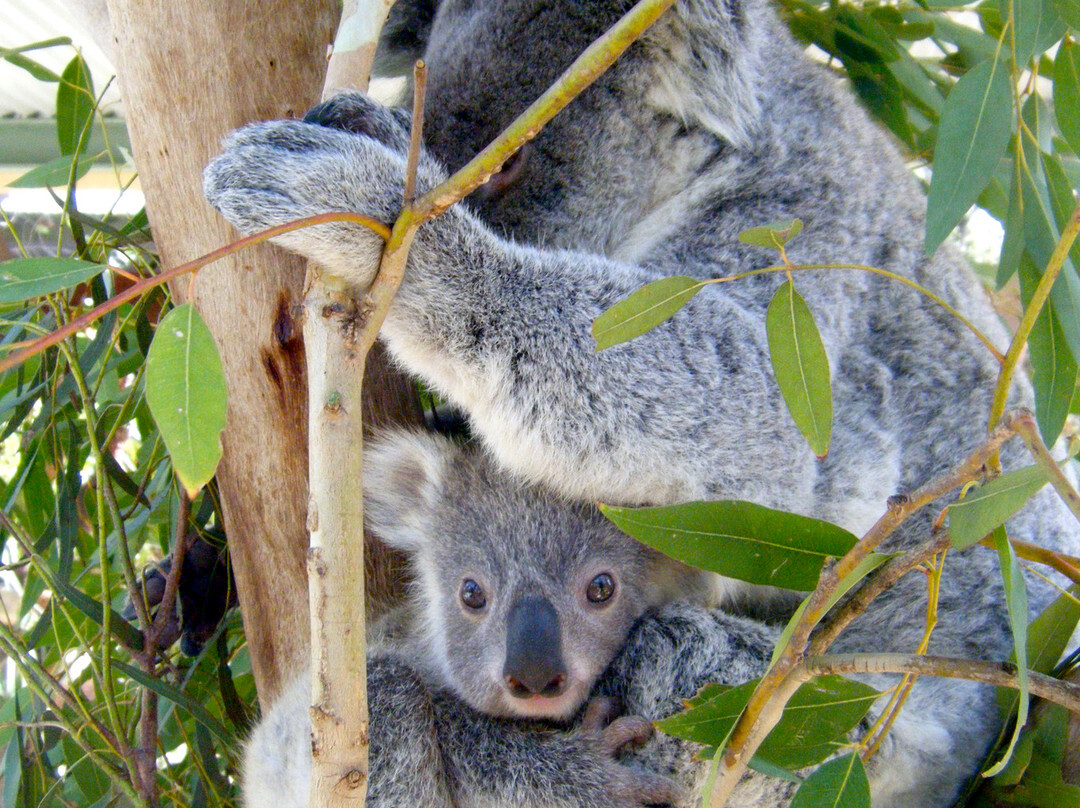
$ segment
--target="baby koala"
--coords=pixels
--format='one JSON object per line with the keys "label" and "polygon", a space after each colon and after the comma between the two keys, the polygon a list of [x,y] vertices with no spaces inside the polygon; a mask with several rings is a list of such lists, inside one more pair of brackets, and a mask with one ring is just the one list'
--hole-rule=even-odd
{"label": "baby koala", "polygon": [[[367,527],[383,541],[410,554],[414,578],[406,605],[375,622],[368,636],[368,678],[371,713],[371,763],[368,804],[376,808],[457,805],[441,761],[471,755],[487,736],[454,731],[478,712],[497,717],[569,722],[587,700],[597,679],[624,645],[637,619],[650,609],[675,600],[712,601],[713,577],[670,559],[624,535],[591,504],[573,503],[538,487],[519,483],[495,465],[481,448],[460,446],[441,436],[396,431],[365,448],[365,504]],[[244,805],[248,808],[307,807],[311,759],[309,674],[305,671],[283,692],[254,729],[244,751]],[[627,717],[610,724],[611,701],[595,700],[582,718],[576,738],[599,749],[601,771],[622,805],[677,803],[680,787],[658,774],[623,767],[614,757],[627,742],[643,739],[648,723]],[[491,773],[501,789],[520,781],[535,759],[518,760],[498,743],[498,748],[518,777]],[[544,807],[579,805],[573,791],[563,799],[542,788]],[[530,728],[503,727],[528,749]],[[489,804],[539,805],[512,797]],[[578,751],[563,762],[570,768],[581,764]],[[464,783],[465,793],[482,786]]]}
{"label": "baby koala", "polygon": [[591,504],[573,503],[543,489],[517,482],[497,467],[480,447],[461,447],[441,436],[401,432],[387,436],[365,453],[365,519],[375,536],[410,555],[414,578],[407,605],[372,637],[372,650],[391,654],[411,667],[433,688],[450,690],[474,709],[494,716],[562,720],[570,719],[587,699],[597,679],[623,645],[634,623],[648,610],[676,599],[709,602],[712,577],[674,561],[621,533]]}

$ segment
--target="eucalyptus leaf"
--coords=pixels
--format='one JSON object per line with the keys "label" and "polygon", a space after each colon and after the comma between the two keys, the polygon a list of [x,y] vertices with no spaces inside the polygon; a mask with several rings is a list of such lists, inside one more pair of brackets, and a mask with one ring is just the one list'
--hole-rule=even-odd
{"label": "eucalyptus leaf", "polygon": [[782,248],[791,240],[801,232],[803,225],[802,221],[797,219],[776,222],[742,231],[738,236],[739,240],[749,245],[778,250]]}
{"label": "eucalyptus leaf", "polygon": [[932,177],[927,202],[927,224],[925,246],[927,254],[933,253],[958,223],[978,197],[1005,151],[1013,126],[1012,87],[1008,67],[999,59],[989,59],[980,63],[961,78],[949,93],[942,113],[934,155]]}
{"label": "eucalyptus leaf", "polygon": [[793,419],[816,455],[821,458],[827,454],[831,437],[832,415],[832,396],[828,358],[811,311],[790,280],[778,288],[769,305],[766,316],[766,328],[773,370],[783,398]]}
{"label": "eucalyptus leaf", "polygon": [[[858,725],[880,693],[869,686],[841,676],[821,676],[799,687],[788,702],[779,721],[755,753],[762,764],[788,769],[799,769],[818,763],[836,752],[838,745],[846,740],[847,733]],[[722,747],[758,684],[757,679],[735,687],[709,685],[689,703],[687,710],[656,723],[657,727],[667,734],[715,747]]]}
{"label": "eucalyptus leaf", "polygon": [[148,355],[145,378],[147,403],[173,460],[173,467],[190,498],[212,478],[222,455],[221,436],[226,420],[226,386],[220,358],[208,328],[191,303],[175,308],[159,323]]}
{"label": "eucalyptus leaf", "polygon": [[1003,474],[971,492],[962,499],[949,506],[949,532],[952,545],[958,549],[963,549],[978,542],[1004,523],[1047,483],[1047,474],[1040,466],[1030,466]]}
{"label": "eucalyptus leaf", "polygon": [[57,90],[56,113],[57,133],[61,154],[65,156],[84,153],[88,140],[83,134],[88,128],[96,107],[92,79],[87,66],[80,53],[75,55],[64,70]]}
{"label": "eucalyptus leaf", "polygon": [[1014,41],[1016,62],[1020,66],[1026,65],[1033,56],[1041,53],[1061,39],[1065,32],[1065,25],[1059,16],[1052,0],[1000,0],[1004,19],[1008,8],[1011,3],[1015,29]]}
{"label": "eucalyptus leaf", "polygon": [[816,586],[822,566],[827,559],[842,557],[858,541],[854,535],[830,523],[741,501],[706,501],[647,508],[630,508],[602,505],[601,509],[620,529],[640,541],[690,565],[752,583],[808,591]]}
{"label": "eucalyptus leaf", "polygon": [[686,276],[673,276],[653,282],[637,290],[605,311],[593,321],[592,334],[598,351],[620,344],[643,334],[666,321],[676,313],[706,285],[702,281]]}
{"label": "eucalyptus leaf", "polygon": [[851,753],[827,762],[821,766],[805,780],[793,799],[789,808],[871,808],[871,799],[869,783],[861,758],[856,754]]}
{"label": "eucalyptus leaf", "polygon": [[36,258],[20,258],[0,263],[0,303],[11,303],[35,298],[61,291],[87,281],[101,273],[106,267],[80,259],[65,257],[40,257]]}
{"label": "eucalyptus leaf", "polygon": [[[1032,370],[1032,382],[1035,394],[1036,418],[1044,443],[1050,447],[1054,444],[1061,432],[1069,412],[1077,381],[1078,369],[1077,364],[1065,340],[1063,331],[1051,300],[1047,300],[1033,325],[1028,340],[1029,353]],[[1021,292],[1033,289],[1037,283],[1037,269],[1025,254],[1021,267]]]}
{"label": "eucalyptus leaf", "polygon": [[1021,736],[1029,711],[1027,641],[1028,602],[1024,579],[1014,551],[1003,528],[995,530],[994,542],[998,549],[1005,588],[1006,603],[1012,629],[1014,645],[1014,657],[1017,669],[1018,705],[1014,733],[1001,759],[983,774],[987,777],[992,777],[1005,769]]}

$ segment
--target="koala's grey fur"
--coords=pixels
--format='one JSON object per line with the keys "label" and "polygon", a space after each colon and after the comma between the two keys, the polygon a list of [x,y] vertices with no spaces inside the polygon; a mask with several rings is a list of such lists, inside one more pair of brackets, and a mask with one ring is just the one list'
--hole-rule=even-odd
{"label": "koala's grey fur", "polygon": [[[506,472],[578,500],[653,505],[702,498],[742,499],[831,520],[861,534],[881,513],[889,496],[908,491],[952,466],[982,439],[997,365],[982,345],[951,315],[901,284],[857,271],[802,272],[794,281],[815,314],[832,367],[835,420],[829,456],[816,459],[784,408],[772,373],[764,327],[765,309],[780,280],[775,274],[707,287],[670,322],[625,345],[594,354],[589,325],[600,312],[648,281],[676,273],[709,279],[769,265],[776,256],[736,240],[745,228],[797,216],[806,226],[787,252],[796,264],[856,263],[896,272],[936,291],[1002,346],[1007,337],[968,269],[949,245],[923,256],[924,198],[895,149],[835,79],[807,60],[763,0],[680,0],[615,66],[537,136],[524,158],[471,200],[420,229],[382,335],[396,359],[468,414],[473,428]],[[378,657],[372,665],[373,804],[637,806],[656,794],[632,776],[644,769],[673,777],[695,790],[701,772],[686,745],[658,737],[621,766],[589,731],[557,732],[483,716]],[[429,188],[488,141],[630,5],[616,0],[443,0],[430,24],[425,53],[430,79],[419,183]],[[234,134],[206,174],[207,198],[245,233],[326,210],[354,210],[391,222],[401,205],[406,116],[347,95],[315,111],[310,121],[255,124]],[[738,682],[762,672],[775,634],[767,625],[686,604],[674,604],[642,620],[599,688],[622,696],[627,711],[653,719],[670,712],[705,681]],[[946,806],[975,772],[1001,722],[991,689],[923,677],[870,771],[875,806]],[[1011,645],[995,556],[977,548],[948,556],[931,653],[1005,660]],[[923,634],[926,582],[913,574],[876,601],[834,647],[840,651],[912,651]],[[367,230],[337,225],[296,231],[280,240],[362,286],[380,244]],[[1080,549],[1074,524],[1053,494],[1045,492],[1009,526],[1012,535],[1071,553]],[[732,804],[775,807],[790,798],[790,785],[752,775]],[[888,549],[903,549],[929,534],[931,510],[896,534]],[[266,719],[299,737],[302,714],[284,707]],[[1039,611],[1056,593],[1044,580],[1028,580],[1031,608]],[[293,753],[286,742],[255,746],[272,769]],[[731,582],[726,593],[730,604],[759,601],[763,594]],[[1010,403],[1031,406],[1031,389],[1019,379]],[[380,682],[400,673],[396,689],[379,696]],[[1008,448],[1006,467],[1026,462],[1017,447]],[[426,5],[400,0],[402,20]]]}

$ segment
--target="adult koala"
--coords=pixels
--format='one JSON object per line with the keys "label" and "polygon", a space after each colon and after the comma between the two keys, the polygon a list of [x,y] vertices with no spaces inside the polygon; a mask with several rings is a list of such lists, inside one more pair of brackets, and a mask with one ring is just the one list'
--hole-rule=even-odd
{"label": "adult koala", "polygon": [[[659,504],[706,498],[742,499],[831,520],[859,534],[882,512],[888,496],[912,489],[950,467],[981,440],[997,365],[959,321],[903,285],[861,272],[800,272],[796,283],[816,316],[832,367],[835,420],[829,456],[815,458],[787,413],[772,373],[764,325],[766,307],[780,279],[773,274],[706,288],[674,320],[627,344],[595,354],[589,325],[600,312],[648,281],[679,273],[708,279],[768,265],[774,256],[736,240],[745,228],[797,216],[806,227],[788,251],[796,264],[855,263],[882,267],[933,289],[1003,345],[1006,337],[974,279],[950,246],[923,256],[924,198],[895,149],[833,77],[809,62],[763,0],[680,0],[615,66],[541,132],[525,152],[471,199],[420,229],[382,336],[398,361],[468,413],[473,428],[506,471],[578,499],[630,504]],[[640,765],[697,785],[701,768],[679,742],[658,738],[621,766],[595,731],[551,731],[477,715],[442,693],[430,693],[402,663],[375,660],[372,666],[373,804],[638,806],[655,798],[633,775]],[[432,185],[489,141],[631,5],[619,0],[447,0],[441,4],[400,1],[387,40],[422,48],[430,73],[420,184]],[[245,233],[327,210],[360,211],[391,222],[401,205],[408,116],[348,95],[315,109],[306,122],[259,123],[233,135],[205,178],[208,199]],[[972,684],[922,678],[870,771],[875,806],[947,806],[977,767],[1000,723],[992,690]],[[760,624],[685,606],[645,619],[600,687],[621,696],[628,711],[655,719],[708,680],[730,681],[762,671],[775,633]],[[931,652],[988,659],[1006,659],[1011,644],[995,557],[977,549],[948,558]],[[911,651],[922,636],[927,587],[921,576],[907,576],[845,633],[836,650]],[[380,245],[366,230],[337,224],[294,232],[280,241],[361,285]],[[1045,494],[1009,527],[1019,537],[1076,553],[1076,530],[1053,494]],[[732,804],[778,806],[790,798],[790,786],[753,775]],[[282,741],[268,770],[288,756],[288,736],[302,735],[293,718],[270,712]],[[928,534],[930,513],[904,526],[890,549],[906,547]],[[728,582],[728,603],[760,605],[766,594]],[[1032,610],[1042,609],[1055,592],[1045,582],[1030,580]],[[1021,379],[1012,392],[1012,404],[1031,404],[1031,391]],[[1005,465],[1023,461],[1012,449]]]}

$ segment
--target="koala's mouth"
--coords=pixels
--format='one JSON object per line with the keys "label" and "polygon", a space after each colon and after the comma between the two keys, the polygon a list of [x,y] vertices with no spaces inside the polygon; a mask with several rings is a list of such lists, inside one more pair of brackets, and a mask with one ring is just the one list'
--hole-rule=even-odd
{"label": "koala's mouth", "polygon": [[515,717],[561,721],[569,720],[579,709],[588,695],[589,689],[585,682],[574,680],[558,696],[545,696],[537,694],[525,698],[514,696],[505,687],[501,692],[503,705],[508,716]]}

